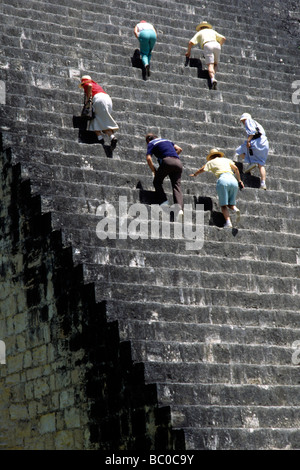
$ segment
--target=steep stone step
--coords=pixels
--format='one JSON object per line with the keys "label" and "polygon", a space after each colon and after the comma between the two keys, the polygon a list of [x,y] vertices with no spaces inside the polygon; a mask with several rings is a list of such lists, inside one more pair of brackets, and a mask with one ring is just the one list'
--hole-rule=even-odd
{"label": "steep stone step", "polygon": [[[225,303],[235,307],[241,305],[253,308],[261,308],[280,309],[295,308],[299,303],[298,295],[287,293],[272,293],[261,291],[249,291],[245,292],[224,290],[217,288],[205,289],[201,287],[173,287],[169,286],[163,289],[161,286],[153,285],[135,284],[134,286],[127,283],[114,283],[99,276],[96,280],[97,281],[96,292],[98,298],[110,300],[113,298],[116,300],[129,302],[131,298],[138,302],[146,302],[148,298],[153,302],[159,302],[163,295],[165,302],[175,306],[179,304],[194,305],[204,304],[220,306]],[[86,272],[87,280],[90,273]]]}
{"label": "steep stone step", "polygon": [[299,336],[299,328],[290,331],[284,327],[272,326],[274,322],[268,326],[259,325],[255,326],[243,323],[240,327],[232,323],[227,325],[171,321],[161,321],[157,318],[152,317],[149,321],[131,320],[119,320],[122,340],[132,341],[134,359],[139,362],[164,362],[177,363],[202,362],[234,364],[244,363],[251,364],[269,364],[288,365],[292,363],[293,354],[295,350],[293,344]]}
{"label": "steep stone step", "polygon": [[[216,428],[208,427],[198,432],[190,429],[185,429],[185,434],[187,445],[187,449],[191,450],[196,448],[210,450],[228,450],[234,448],[237,450],[299,450],[299,442],[300,434],[298,430],[294,428],[290,429],[285,428],[281,429],[264,428],[256,429],[252,427],[245,429]],[[285,419],[283,414],[282,419]]]}
{"label": "steep stone step", "polygon": [[[120,268],[136,267],[152,269],[156,267],[163,256],[163,262],[162,271],[174,270],[178,270],[182,272],[202,272],[227,272],[229,263],[227,257],[229,250],[225,253],[222,245],[215,244],[212,246],[206,239],[201,251],[201,255],[188,254],[188,251],[180,253],[175,256],[163,250],[163,246],[155,252],[143,250],[117,249],[108,251],[107,247],[101,245],[85,247],[80,253],[80,259],[86,264],[100,264],[119,267]],[[255,246],[249,246],[245,247],[241,244],[235,243],[231,254],[230,261],[232,271],[241,274],[251,274],[274,277],[278,278],[278,272],[283,277],[287,276],[297,278],[299,274],[300,267],[297,263],[297,251],[281,248],[261,247],[261,250],[257,250]],[[265,249],[265,256],[262,256]]]}
{"label": "steep stone step", "polygon": [[[182,328],[182,324],[167,324],[164,329],[157,328],[157,340],[147,339],[155,337],[149,327],[143,329],[142,325],[135,325],[138,333],[146,333],[148,328],[149,334],[140,335],[144,340],[132,340],[133,350],[133,358],[138,362],[150,362],[173,363],[180,364],[185,363],[188,368],[189,362],[195,362],[196,357],[199,363],[206,362],[229,364],[235,364],[284,365],[291,363],[292,351],[291,344],[296,340],[291,337],[286,338],[282,337],[282,341],[281,345],[275,345],[267,340],[272,337],[272,331],[267,338],[257,338],[257,333],[261,335],[261,331],[248,329],[240,335],[237,327],[235,330],[236,335],[235,338],[238,344],[231,343],[225,338],[220,340],[220,343],[214,345],[214,338],[218,337],[218,328],[197,327],[194,336],[192,332],[187,333],[185,328],[183,328],[183,335],[176,341],[175,329]],[[241,343],[247,334],[247,344]],[[299,338],[299,329],[294,336]],[[132,336],[128,334],[128,340]],[[170,327],[170,334],[167,333]],[[134,332],[133,337],[137,337]],[[195,337],[199,334],[199,339]],[[211,339],[207,335],[211,334]],[[262,344],[257,344],[262,340]],[[194,326],[190,325],[191,330]]]}
{"label": "steep stone step", "polygon": [[[239,273],[235,274],[228,274],[224,277],[224,272],[220,270],[213,272],[198,271],[166,269],[162,268],[160,272],[156,273],[152,267],[141,267],[137,269],[136,267],[116,266],[110,266],[102,265],[100,269],[97,265],[85,263],[85,270],[91,279],[95,278],[100,282],[106,283],[108,279],[113,283],[126,285],[123,279],[130,279],[130,283],[137,285],[141,284],[141,279],[147,279],[148,286],[161,286],[162,291],[165,285],[171,285],[178,288],[185,288],[192,285],[199,285],[208,290],[212,289],[229,290],[237,292],[248,290],[247,292],[267,293],[288,294],[296,296],[299,291],[299,280],[291,275],[294,273],[286,267],[286,276],[282,274],[280,278],[274,276],[257,274],[253,272],[250,274]],[[243,262],[246,266],[246,261]]]}
{"label": "steep stone step", "polygon": [[162,403],[168,401],[181,406],[188,406],[218,404],[222,403],[225,406],[229,406],[234,402],[241,406],[270,406],[275,403],[279,406],[287,406],[298,407],[298,385],[293,385],[265,384],[262,380],[247,384],[221,384],[217,383],[203,384],[202,383],[196,384],[176,383],[172,384],[164,382],[159,383],[158,386]]}
{"label": "steep stone step", "polygon": [[175,310],[173,304],[154,302],[149,302],[145,305],[143,302],[139,302],[134,299],[128,302],[123,301],[121,305],[118,301],[112,299],[107,303],[109,316],[113,321],[118,319],[122,325],[122,339],[128,339],[128,334],[125,326],[131,318],[130,327],[134,327],[134,321],[151,324],[156,322],[169,324],[173,322],[180,323],[184,319],[183,323],[200,324],[205,324],[222,326],[226,325],[244,328],[252,327],[263,328],[279,328],[280,330],[284,328],[295,330],[299,328],[298,315],[293,307],[293,303],[289,303],[290,309],[278,309],[272,310],[261,307],[258,309],[248,305],[237,307],[221,305],[177,305]]}
{"label": "steep stone step", "polygon": [[287,406],[278,408],[274,406],[267,407],[263,406],[238,406],[235,408],[231,406],[225,407],[215,404],[207,406],[194,406],[178,408],[174,406],[173,413],[173,422],[176,427],[187,427],[197,429],[202,429],[209,428],[213,422],[215,428],[231,428],[232,432],[235,429],[245,429],[246,426],[251,426],[258,431],[261,425],[265,428],[278,428],[282,431],[298,427],[300,408],[296,406],[293,410]]}
{"label": "steep stone step", "polygon": [[[207,363],[190,363],[186,364],[174,363],[163,363],[147,362],[145,365],[145,376],[147,382],[152,381],[159,383],[166,380],[168,377],[168,382],[196,384],[199,383],[241,384],[260,384],[272,386],[276,378],[277,385],[287,386],[288,385],[293,386],[299,379],[299,375],[296,367],[289,365],[264,365],[241,364]],[[188,404],[188,399],[184,401]]]}

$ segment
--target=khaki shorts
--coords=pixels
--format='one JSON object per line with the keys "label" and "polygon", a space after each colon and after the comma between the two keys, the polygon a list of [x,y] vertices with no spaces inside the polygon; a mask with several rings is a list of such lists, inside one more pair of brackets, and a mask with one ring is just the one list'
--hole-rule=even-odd
{"label": "khaki shorts", "polygon": [[205,60],[206,65],[211,64],[218,64],[220,57],[221,49],[221,45],[216,41],[210,41],[206,43],[205,42],[203,49]]}

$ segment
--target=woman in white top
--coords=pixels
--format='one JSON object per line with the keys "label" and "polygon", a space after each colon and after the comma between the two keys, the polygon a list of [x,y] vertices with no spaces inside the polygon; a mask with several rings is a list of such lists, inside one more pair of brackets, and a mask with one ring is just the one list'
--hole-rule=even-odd
{"label": "woman in white top", "polygon": [[269,151],[269,143],[264,129],[258,122],[253,119],[249,113],[243,113],[239,120],[244,124],[247,135],[247,139],[236,150],[236,154],[244,158],[245,163],[248,163],[248,168],[243,173],[248,173],[258,165],[261,181],[260,188],[266,190],[266,171],[265,166]]}
{"label": "woman in white top", "polygon": [[142,61],[148,76],[150,75],[150,64],[152,52],[157,39],[157,34],[155,29],[153,25],[143,20],[136,25],[134,29],[134,33],[140,44],[140,52]]}

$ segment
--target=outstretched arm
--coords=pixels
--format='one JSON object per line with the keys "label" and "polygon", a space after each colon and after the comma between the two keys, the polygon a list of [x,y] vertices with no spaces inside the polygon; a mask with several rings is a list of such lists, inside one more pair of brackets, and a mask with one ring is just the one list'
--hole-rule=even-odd
{"label": "outstretched arm", "polygon": [[204,167],[206,165],[203,165],[203,167],[202,167],[195,172],[195,173],[189,175],[193,177],[194,177],[198,175],[199,174],[204,172]]}

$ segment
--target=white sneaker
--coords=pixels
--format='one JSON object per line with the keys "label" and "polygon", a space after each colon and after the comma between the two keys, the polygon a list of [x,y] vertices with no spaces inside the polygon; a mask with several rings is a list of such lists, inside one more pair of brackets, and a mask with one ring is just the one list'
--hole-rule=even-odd
{"label": "white sneaker", "polygon": [[256,164],[248,164],[247,168],[243,171],[244,175],[246,173],[248,173],[252,170],[258,165]]}
{"label": "white sneaker", "polygon": [[261,182],[260,189],[266,190],[267,189],[266,184],[264,181],[262,184]]}
{"label": "white sneaker", "polygon": [[226,221],[226,222],[223,227],[224,228],[232,228],[232,224],[231,221]]}

